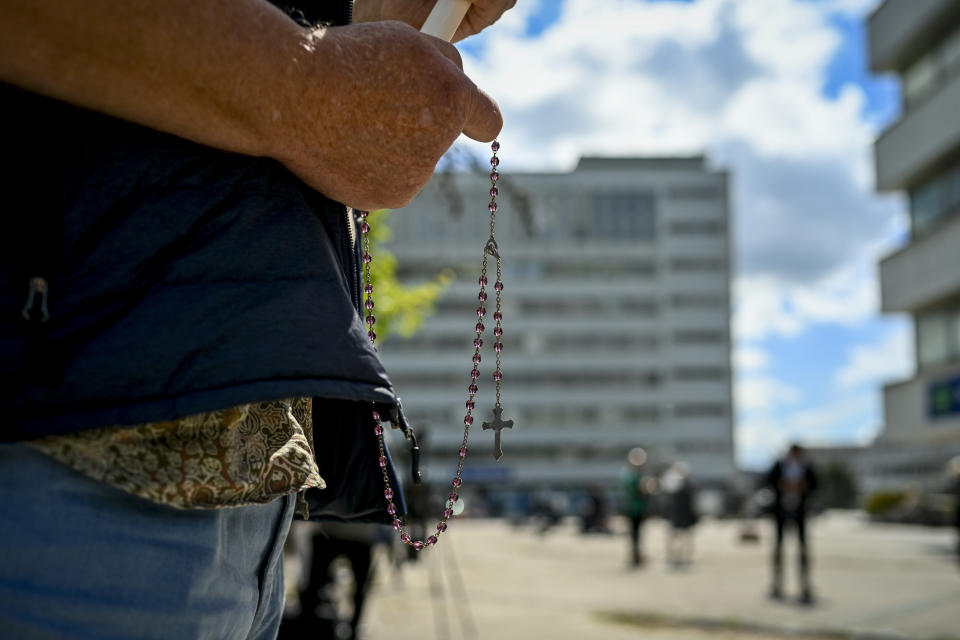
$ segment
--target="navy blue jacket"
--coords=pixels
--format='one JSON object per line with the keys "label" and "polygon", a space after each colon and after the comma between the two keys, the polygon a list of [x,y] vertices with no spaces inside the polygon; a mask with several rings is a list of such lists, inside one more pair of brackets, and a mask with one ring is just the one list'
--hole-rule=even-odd
{"label": "navy blue jacket", "polygon": [[[347,208],[313,191],[276,161],[219,151],[172,136],[2,85],[7,149],[0,171],[7,210],[0,254],[0,439],[9,441],[112,425],[133,425],[253,402],[300,396],[315,396],[314,425],[321,473],[332,487],[314,500],[313,509],[338,518],[376,517],[384,508],[371,411],[374,402],[388,415],[397,402],[390,382],[369,340],[359,311],[360,291],[356,241],[348,235]],[[302,3],[309,20],[324,19],[311,5],[348,17],[350,2]],[[29,298],[31,278],[43,278],[48,288]]]}

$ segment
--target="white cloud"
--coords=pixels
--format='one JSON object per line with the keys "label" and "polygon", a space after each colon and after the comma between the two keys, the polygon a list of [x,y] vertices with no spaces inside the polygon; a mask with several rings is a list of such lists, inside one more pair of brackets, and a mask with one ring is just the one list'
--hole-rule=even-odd
{"label": "white cloud", "polygon": [[770,363],[770,353],[757,345],[749,344],[738,344],[734,346],[732,358],[734,370],[740,375],[746,373],[753,372],[765,369]]}
{"label": "white cloud", "polygon": [[[482,56],[464,60],[467,73],[500,101],[505,119],[501,153],[504,170],[570,170],[581,155],[648,155],[707,153],[713,165],[731,171],[735,266],[733,327],[737,343],[750,344],[733,356],[738,370],[745,373],[736,390],[739,411],[737,438],[746,458],[767,456],[804,430],[828,436],[846,423],[849,433],[866,433],[875,427],[877,402],[810,408],[801,406],[803,391],[776,378],[777,366],[762,350],[763,341],[775,337],[798,339],[814,324],[862,327],[878,312],[876,261],[904,235],[904,201],[873,193],[872,142],[880,125],[864,115],[866,96],[859,86],[842,86],[834,98],[823,95],[829,65],[842,40],[834,18],[863,19],[876,5],[878,0],[699,0],[693,3],[648,3],[631,0],[565,0],[559,19],[534,40],[526,36],[526,24],[537,3],[523,2],[483,36]],[[872,362],[866,355],[851,354],[850,370],[842,379],[855,381]]]}
{"label": "white cloud", "polygon": [[[700,0],[694,3],[646,3],[629,0],[566,0],[559,19],[534,40],[525,35],[524,24],[535,3],[520,3],[524,12],[513,11],[485,35],[482,57],[464,61],[469,75],[500,100],[505,116],[503,166],[518,169],[571,169],[581,155],[640,155],[708,153],[715,164],[731,170],[738,270],[745,277],[769,276],[775,284],[790,283],[818,289],[823,278],[856,263],[861,265],[876,242],[892,244],[889,221],[903,211],[900,200],[877,197],[872,191],[871,145],[877,126],[861,116],[866,97],[857,85],[843,86],[834,100],[821,92],[832,55],[841,43],[841,35],[831,21],[833,14],[858,15],[869,8],[865,0],[740,2],[736,0]],[[786,303],[793,306],[802,331],[808,307],[815,321],[832,321],[830,313],[823,314],[815,291],[801,297],[796,291]],[[849,314],[876,305],[858,282],[855,300],[844,302]]]}
{"label": "white cloud", "polygon": [[914,346],[912,331],[906,323],[898,323],[895,327],[887,332],[878,343],[857,345],[850,349],[847,362],[835,373],[834,380],[839,386],[847,388],[865,384],[875,385],[884,382],[908,377],[912,370]]}
{"label": "white cloud", "polygon": [[820,0],[827,12],[846,15],[851,17],[864,19],[879,5],[881,0]]}
{"label": "white cloud", "polygon": [[738,463],[745,468],[760,469],[768,465],[794,441],[809,446],[866,445],[875,435],[879,426],[880,407],[877,395],[869,390],[856,394],[845,394],[841,397],[821,405],[777,411],[764,410],[751,413],[740,420],[735,434]]}
{"label": "white cloud", "polygon": [[738,412],[746,413],[764,411],[768,411],[777,407],[797,404],[802,398],[801,390],[789,384],[770,376],[746,376],[737,378],[734,384],[735,405]]}

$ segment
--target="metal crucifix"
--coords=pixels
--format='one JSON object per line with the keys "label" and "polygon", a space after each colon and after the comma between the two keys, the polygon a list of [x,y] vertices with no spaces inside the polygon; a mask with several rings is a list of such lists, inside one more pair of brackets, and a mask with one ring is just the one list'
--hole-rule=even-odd
{"label": "metal crucifix", "polygon": [[501,447],[501,431],[505,428],[513,428],[514,420],[502,421],[502,408],[499,404],[494,407],[493,411],[494,419],[490,422],[484,422],[482,425],[483,430],[491,429],[495,431],[494,454],[496,460],[500,460],[503,455]]}

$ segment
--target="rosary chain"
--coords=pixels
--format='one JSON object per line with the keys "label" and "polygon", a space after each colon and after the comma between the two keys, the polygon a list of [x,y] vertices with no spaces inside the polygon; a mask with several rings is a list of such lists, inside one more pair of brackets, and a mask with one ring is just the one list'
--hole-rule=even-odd
{"label": "rosary chain", "polygon": [[[498,170],[499,160],[497,156],[500,146],[498,140],[491,144],[490,202],[488,208],[490,215],[490,238],[484,250],[479,285],[477,316],[478,320],[475,326],[474,352],[472,359],[471,381],[468,387],[468,398],[465,404],[464,433],[458,456],[457,470],[452,482],[452,490],[446,503],[442,518],[436,527],[436,532],[423,540],[414,540],[404,527],[393,500],[394,494],[387,471],[388,463],[380,416],[374,404],[372,415],[379,454],[378,463],[381,469],[387,513],[392,516],[394,529],[399,532],[401,541],[418,551],[436,544],[439,536],[448,529],[448,522],[453,515],[453,507],[459,498],[463,470],[468,449],[469,430],[474,420],[472,413],[475,407],[475,397],[479,389],[477,383],[479,376],[480,350],[483,344],[482,336],[485,329],[483,322],[486,312],[484,304],[488,297],[486,292],[488,263],[491,245],[496,259],[497,278],[494,287],[496,294],[496,309],[494,316],[496,367],[493,375],[496,391],[496,407],[500,407],[502,377],[501,362],[502,340],[502,325],[501,296],[503,288],[502,277],[502,263],[495,245],[495,218],[498,207],[497,203],[499,174]],[[368,327],[368,337],[372,344],[376,344],[373,287],[370,275],[371,256],[369,234],[370,228],[367,211],[357,211],[360,217],[361,245],[363,270],[365,321]]]}

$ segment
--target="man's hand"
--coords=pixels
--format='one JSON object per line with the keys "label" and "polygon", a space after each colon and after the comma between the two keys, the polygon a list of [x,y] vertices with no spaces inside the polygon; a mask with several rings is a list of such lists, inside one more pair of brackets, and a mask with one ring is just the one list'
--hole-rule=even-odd
{"label": "man's hand", "polygon": [[293,103],[282,105],[270,140],[274,145],[268,154],[279,159],[308,183],[330,197],[360,209],[397,208],[409,202],[429,180],[440,157],[461,133],[482,141],[492,141],[503,125],[498,105],[463,74],[461,60],[455,47],[398,22],[376,22],[318,30],[305,44],[295,66],[299,69]]}
{"label": "man's hand", "polygon": [[[437,0],[355,0],[354,15],[354,22],[363,22],[387,20],[400,20],[419,30],[422,26]],[[516,4],[516,0],[472,0],[472,5],[454,36],[452,41],[456,42],[481,31],[498,20],[501,15]]]}
{"label": "man's hand", "polygon": [[461,132],[484,142],[496,137],[503,123],[497,104],[464,76],[455,47],[398,22],[381,22],[315,30],[305,29],[264,0],[85,0],[81,11],[73,0],[0,0],[0,79],[49,96],[224,150],[278,159],[313,188],[338,201],[362,209],[400,206],[410,201],[430,178],[438,160]]}

